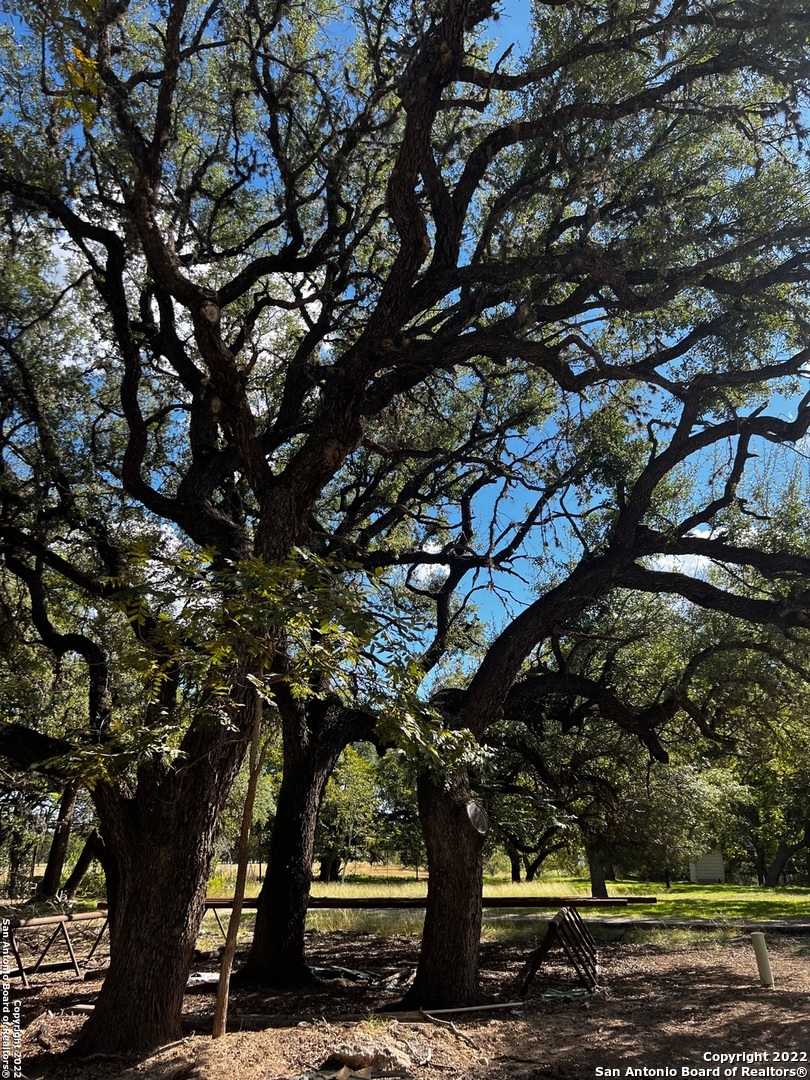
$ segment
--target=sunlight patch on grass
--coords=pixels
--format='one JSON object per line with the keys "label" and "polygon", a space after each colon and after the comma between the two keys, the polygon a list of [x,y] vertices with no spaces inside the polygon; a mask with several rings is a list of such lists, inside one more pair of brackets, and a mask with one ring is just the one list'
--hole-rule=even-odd
{"label": "sunlight patch on grass", "polygon": [[491,919],[486,916],[482,925],[481,940],[485,942],[490,941],[520,947],[536,948],[545,936],[551,914],[547,916],[534,915],[515,918],[501,917]]}
{"label": "sunlight patch on grass", "polygon": [[311,888],[311,895],[317,897],[323,896],[336,898],[361,899],[372,897],[382,897],[421,898],[427,895],[427,880],[418,881],[398,878],[390,879],[381,878],[371,879],[364,879],[358,880],[347,879],[344,883],[313,881]]}
{"label": "sunlight patch on grass", "polygon": [[[795,887],[769,889],[731,885],[701,885],[675,884],[669,890],[658,888],[656,905],[633,905],[630,914],[660,918],[698,918],[725,922],[744,921],[778,921],[784,919],[803,919],[810,922],[810,889]],[[638,889],[637,894],[656,893],[655,884],[648,884],[643,888]],[[623,890],[616,887],[614,895],[620,896]]]}
{"label": "sunlight patch on grass", "polygon": [[601,935],[598,930],[593,933],[598,940],[612,941],[618,940],[623,944],[633,944],[646,945],[666,951],[697,947],[704,948],[725,948],[731,941],[739,936],[739,930],[719,927],[712,930],[701,930],[693,931],[676,928],[656,928],[648,929],[642,928],[632,929],[623,933],[620,937],[610,936],[609,931],[604,931]]}
{"label": "sunlight patch on grass", "polygon": [[[200,950],[204,951],[218,949],[224,944],[224,938],[213,912],[207,912],[204,916],[201,924],[196,946]],[[239,927],[239,935],[238,940],[240,944],[249,943],[253,937],[255,921],[255,911],[243,911]],[[223,926],[227,932],[230,911],[222,909],[219,914]]]}
{"label": "sunlight patch on grass", "polygon": [[[655,905],[629,905],[625,908],[609,909],[609,914],[621,918],[645,917],[659,919],[698,919],[725,925],[742,921],[757,922],[792,920],[810,922],[810,889],[798,887],[771,889],[733,885],[701,885],[677,883],[667,890],[658,882],[619,881],[608,883],[611,897],[654,895],[659,899]],[[425,898],[427,891],[427,881],[424,877],[390,876],[380,873],[348,878],[342,883],[312,882],[312,896],[358,901],[378,897],[405,898]],[[488,897],[512,896],[522,898],[545,896],[552,898],[591,895],[586,877],[555,877],[528,883],[489,878],[484,885],[484,906]],[[350,928],[348,915],[361,929],[370,916],[361,910],[352,913],[342,912],[343,922],[334,924],[337,929]],[[233,890],[224,874],[213,880],[208,895],[231,895]],[[415,926],[421,927],[423,911],[416,910],[397,914]],[[374,923],[389,928],[394,914],[373,913]],[[248,896],[257,894],[260,882],[251,881]],[[318,917],[335,919],[335,912],[321,912]],[[591,911],[584,914],[595,918],[597,912]]]}
{"label": "sunlight patch on grass", "polygon": [[484,898],[489,897],[511,896],[520,897],[558,897],[585,896],[590,895],[590,889],[585,879],[539,880],[528,882],[515,883],[508,881],[502,881],[496,882],[490,879],[484,884],[483,893]]}
{"label": "sunlight patch on grass", "polygon": [[388,910],[327,909],[310,911],[307,916],[307,929],[325,933],[344,932],[372,934],[382,937],[392,937],[398,935],[421,936],[424,918],[424,912],[420,910],[408,910],[404,911]]}

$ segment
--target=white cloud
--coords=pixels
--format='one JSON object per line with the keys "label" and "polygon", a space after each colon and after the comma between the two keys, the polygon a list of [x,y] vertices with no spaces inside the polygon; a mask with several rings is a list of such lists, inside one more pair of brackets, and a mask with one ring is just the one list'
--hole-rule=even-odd
{"label": "white cloud", "polygon": [[679,573],[693,578],[706,579],[713,562],[704,556],[696,555],[685,555],[681,556],[671,555],[661,555],[653,558],[650,562],[651,568],[657,571]]}
{"label": "white cloud", "polygon": [[[412,582],[421,587],[427,586],[437,581],[441,581],[449,575],[450,570],[449,565],[441,563],[425,563],[416,565],[409,575]],[[441,552],[443,545],[434,541],[429,541],[424,545],[423,550],[428,553],[432,554]]]}
{"label": "white cloud", "polygon": [[[660,555],[652,557],[649,561],[650,568],[662,572],[679,573],[694,578],[704,580],[708,578],[710,570],[714,564],[712,560],[705,556],[692,554],[684,555]],[[704,539],[710,539],[712,534],[711,529],[695,530],[689,537]]]}

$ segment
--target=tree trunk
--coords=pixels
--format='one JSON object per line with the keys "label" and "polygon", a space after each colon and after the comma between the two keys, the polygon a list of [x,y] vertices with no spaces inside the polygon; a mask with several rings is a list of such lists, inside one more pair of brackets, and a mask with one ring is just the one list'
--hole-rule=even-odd
{"label": "tree trunk", "polygon": [[803,839],[794,844],[790,845],[780,842],[775,857],[768,866],[764,875],[763,886],[769,888],[778,888],[780,878],[791,858],[798,852],[806,847],[810,847],[810,821],[805,826]]}
{"label": "tree trunk", "polygon": [[766,856],[764,849],[761,845],[756,845],[755,849],[756,857],[756,869],[758,885],[763,886],[766,879],[768,866]]}
{"label": "tree trunk", "polygon": [[[284,753],[283,772],[265,877],[259,897],[253,940],[246,964],[233,977],[234,984],[246,984],[278,988],[302,986],[313,980],[305,955],[305,931],[318,815],[328,780],[344,747],[359,737],[351,717],[338,707],[320,702],[309,703],[309,713],[304,720],[300,703],[280,703],[284,727]],[[306,731],[302,738],[301,723],[306,723]]]}
{"label": "tree trunk", "polygon": [[341,860],[340,856],[333,854],[321,856],[319,868],[318,880],[323,883],[335,883],[340,881],[341,871]]}
{"label": "tree trunk", "polygon": [[203,909],[206,887],[210,844],[195,831],[194,839],[203,841],[198,851],[191,850],[186,836],[178,833],[161,839],[146,830],[132,831],[132,850],[127,858],[118,861],[120,877],[115,908],[111,920],[111,964],[94,1010],[80,1034],[74,1050],[78,1054],[144,1051],[181,1037],[180,1016],[191,957]]}
{"label": "tree trunk", "polygon": [[68,900],[74,899],[77,892],[94,859],[100,858],[102,843],[101,838],[97,830],[93,830],[86,839],[83,847],[80,852],[76,862],[61,891],[64,897]]}
{"label": "tree trunk", "polygon": [[521,855],[514,847],[506,846],[506,852],[510,862],[511,880],[514,883],[521,883]]}
{"label": "tree trunk", "polygon": [[592,898],[608,898],[608,893],[606,881],[606,863],[604,850],[598,841],[590,840],[585,843],[586,856],[588,861]]}
{"label": "tree trunk", "polygon": [[334,760],[317,768],[306,754],[295,770],[285,762],[266,874],[260,894],[253,940],[247,962],[234,981],[256,985],[293,987],[307,984],[312,978],[305,956],[305,928],[310,886],[315,832],[320,805]]}
{"label": "tree trunk", "polygon": [[110,966],[94,1009],[81,1031],[72,1052],[79,1055],[142,1052],[181,1037],[180,1014],[190,963],[202,915],[220,813],[245,749],[247,732],[207,728],[186,736],[184,759],[175,767],[156,759],[141,766],[135,795],[113,785],[97,784],[93,792],[104,841],[110,924]]}
{"label": "tree trunk", "polygon": [[429,876],[426,915],[415,981],[403,1000],[403,1007],[453,1007],[474,1004],[479,1000],[478,965],[482,908],[483,848],[488,826],[486,816],[471,798],[466,775],[459,775],[445,786],[439,786],[426,776],[420,777],[418,788],[420,815],[426,843]]}
{"label": "tree trunk", "polygon": [[44,875],[38,885],[33,900],[41,900],[54,897],[58,892],[70,837],[79,786],[72,782],[66,785],[60,801],[59,811]]}
{"label": "tree trunk", "polygon": [[798,845],[787,845],[781,842],[773,859],[767,869],[764,879],[763,886],[767,888],[774,888],[778,887],[780,877],[791,857],[798,848]]}
{"label": "tree trunk", "polygon": [[564,847],[564,843],[558,843],[546,847],[538,852],[532,860],[526,855],[524,862],[526,873],[526,882],[534,881],[536,876],[543,864],[550,856]]}

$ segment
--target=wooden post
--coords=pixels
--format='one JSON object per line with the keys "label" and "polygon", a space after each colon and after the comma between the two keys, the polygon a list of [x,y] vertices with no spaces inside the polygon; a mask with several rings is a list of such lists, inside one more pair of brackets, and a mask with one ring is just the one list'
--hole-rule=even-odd
{"label": "wooden post", "polygon": [[236,950],[244,896],[247,872],[250,836],[256,792],[267,745],[260,749],[262,710],[262,700],[258,692],[254,690],[253,702],[254,716],[249,759],[249,777],[239,839],[237,872],[232,909],[222,956],[211,1038],[217,1038],[225,1034],[226,1029],[231,971]]}

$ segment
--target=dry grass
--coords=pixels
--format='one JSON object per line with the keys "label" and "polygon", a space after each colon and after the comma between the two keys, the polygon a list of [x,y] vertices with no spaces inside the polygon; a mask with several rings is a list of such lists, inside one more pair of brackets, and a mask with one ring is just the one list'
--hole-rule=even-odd
{"label": "dry grass", "polygon": [[[632,905],[620,912],[623,917],[653,917],[659,919],[699,919],[715,923],[720,932],[742,921],[779,921],[785,919],[810,921],[810,889],[794,887],[775,889],[763,889],[751,886],[721,885],[700,886],[687,883],[675,883],[669,891],[658,883],[624,881],[609,884],[611,896],[654,895],[659,899],[655,905]],[[313,882],[312,895],[357,901],[374,897],[423,898],[427,895],[427,881],[421,871],[419,880],[415,879],[413,870],[353,864],[350,869],[357,872],[344,882]],[[372,911],[335,909],[310,912],[308,926],[323,931],[341,930],[376,933],[387,936],[393,933],[420,933],[423,916],[421,911]],[[513,896],[517,898],[583,896],[590,895],[589,883],[585,878],[556,877],[527,883],[515,883],[501,879],[487,879],[484,885],[484,904],[487,897]],[[228,895],[233,891],[228,867],[220,867],[220,874],[209,890],[209,895]],[[487,935],[520,933],[515,929],[506,930],[506,925],[518,919],[493,918],[488,921]],[[535,922],[546,917],[542,911],[532,915],[520,914],[519,921]],[[249,886],[248,896],[256,896],[261,883],[254,877]]]}

